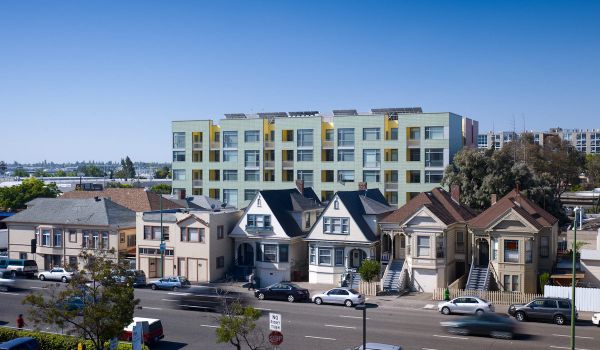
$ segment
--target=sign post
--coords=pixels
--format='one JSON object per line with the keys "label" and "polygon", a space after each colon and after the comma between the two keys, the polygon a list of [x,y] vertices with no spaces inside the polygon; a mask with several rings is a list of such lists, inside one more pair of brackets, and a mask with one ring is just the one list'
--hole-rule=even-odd
{"label": "sign post", "polygon": [[133,329],[132,340],[132,349],[135,350],[142,350],[143,336],[143,324],[142,322],[138,322],[134,325]]}
{"label": "sign post", "polygon": [[281,333],[282,325],[282,321],[281,314],[273,313],[269,313],[269,327],[271,331],[268,337],[269,341],[271,345],[275,346],[275,350],[283,341],[283,334]]}

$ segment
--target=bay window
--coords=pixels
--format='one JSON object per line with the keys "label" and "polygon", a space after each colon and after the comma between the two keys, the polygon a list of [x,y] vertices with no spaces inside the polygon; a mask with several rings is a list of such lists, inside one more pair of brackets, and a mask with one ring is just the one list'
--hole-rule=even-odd
{"label": "bay window", "polygon": [[275,244],[267,244],[263,245],[263,257],[265,262],[277,262],[277,256],[278,246]]}
{"label": "bay window", "polygon": [[310,245],[309,250],[309,262],[311,265],[315,265],[316,263],[316,248],[314,245]]}
{"label": "bay window", "polygon": [[529,239],[525,241],[525,263],[531,263],[532,261],[533,254],[532,249],[532,241],[533,240]]}
{"label": "bay window", "polygon": [[330,266],[331,264],[331,248],[319,248],[318,252],[319,254],[319,265],[326,265]]}
{"label": "bay window", "polygon": [[343,266],[344,264],[344,248],[335,248],[335,262],[334,260],[335,266]]}
{"label": "bay window", "polygon": [[50,229],[42,229],[42,246],[50,246],[51,243],[50,239],[50,235],[51,235]]}
{"label": "bay window", "polygon": [[422,257],[428,257],[430,254],[430,237],[428,236],[417,236],[417,256]]}
{"label": "bay window", "polygon": [[62,229],[54,229],[53,242],[53,246],[56,247],[61,247],[62,245],[62,237],[63,233]]}
{"label": "bay window", "polygon": [[519,262],[519,242],[516,240],[505,240],[504,243],[504,262],[508,262],[517,263]]}

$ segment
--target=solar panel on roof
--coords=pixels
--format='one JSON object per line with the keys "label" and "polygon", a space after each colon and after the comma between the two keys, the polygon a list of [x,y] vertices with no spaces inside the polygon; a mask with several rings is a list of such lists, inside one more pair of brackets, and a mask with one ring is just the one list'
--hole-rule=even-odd
{"label": "solar panel on roof", "polygon": [[339,110],[333,110],[334,117],[335,116],[353,116],[358,115],[358,114],[357,110],[353,109],[341,109]]}
{"label": "solar panel on roof", "polygon": [[228,119],[245,119],[248,117],[243,113],[234,113],[232,114],[225,114],[225,118]]}
{"label": "solar panel on roof", "polygon": [[420,107],[410,107],[406,108],[375,108],[370,110],[374,114],[410,114],[423,113],[422,108]]}
{"label": "solar panel on roof", "polygon": [[267,118],[284,117],[288,117],[288,114],[285,112],[264,112],[262,113],[258,113],[258,116],[261,118]]}
{"label": "solar panel on roof", "polygon": [[298,117],[311,116],[315,116],[319,114],[319,111],[300,111],[298,112],[290,112],[288,113],[290,117]]}

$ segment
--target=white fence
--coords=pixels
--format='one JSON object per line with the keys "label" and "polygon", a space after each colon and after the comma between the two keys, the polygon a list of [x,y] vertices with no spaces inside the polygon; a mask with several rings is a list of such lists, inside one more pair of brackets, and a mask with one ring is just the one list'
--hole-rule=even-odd
{"label": "white fence", "polygon": [[[594,288],[578,288],[576,290],[576,298],[575,303],[578,311],[594,311],[596,312],[600,311],[600,289]],[[571,298],[571,287],[553,286],[546,285],[544,288],[544,296],[549,297],[554,297]]]}

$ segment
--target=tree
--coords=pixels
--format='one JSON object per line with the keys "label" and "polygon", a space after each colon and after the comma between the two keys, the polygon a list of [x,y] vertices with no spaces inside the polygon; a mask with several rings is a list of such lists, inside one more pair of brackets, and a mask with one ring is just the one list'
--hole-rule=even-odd
{"label": "tree", "polygon": [[26,171],[21,167],[17,168],[13,171],[13,176],[18,177],[29,177],[29,173]]}
{"label": "tree", "polygon": [[54,174],[55,177],[66,177],[67,175],[66,171],[62,170],[57,170]]}
{"label": "tree", "polygon": [[85,165],[78,167],[78,172],[83,173],[84,173],[84,176],[89,177],[101,177],[105,176],[105,173],[98,167],[94,165]]}
{"label": "tree", "polygon": [[586,157],[586,162],[585,166],[586,172],[591,184],[595,187],[600,187],[600,154],[588,154]]}
{"label": "tree", "polygon": [[171,175],[171,171],[169,167],[167,166],[163,166],[155,171],[154,176],[157,179],[165,179],[170,177]]}
{"label": "tree", "polygon": [[5,173],[7,169],[7,166],[5,162],[4,161],[0,161],[0,175]]}
{"label": "tree", "polygon": [[125,159],[121,159],[121,169],[119,170],[114,174],[116,178],[122,178],[126,180],[128,179],[135,178],[136,174],[135,169],[133,163],[129,157],[128,155]]}
{"label": "tree", "polygon": [[158,194],[171,194],[172,188],[172,186],[168,184],[159,184],[152,186],[150,190]]}
{"label": "tree", "polygon": [[377,261],[369,259],[365,259],[362,263],[358,271],[361,277],[361,279],[367,282],[371,282],[374,278],[378,276],[380,271],[380,265]]}
{"label": "tree", "polygon": [[266,340],[263,333],[256,325],[256,321],[261,317],[261,311],[249,306],[244,307],[237,301],[229,304],[224,300],[224,310],[220,318],[220,324],[216,331],[217,343],[229,343],[234,346],[237,350],[247,347],[252,350],[268,349],[264,345]]}
{"label": "tree", "polygon": [[[141,302],[134,298],[133,282],[132,278],[126,274],[127,267],[122,261],[118,262],[110,257],[115,254],[113,249],[104,255],[94,255],[84,251],[79,255],[84,268],[76,274],[65,288],[49,288],[41,292],[34,292],[26,296],[22,303],[29,306],[29,316],[37,329],[41,325],[55,325],[66,330],[68,334],[74,335],[92,342],[96,350],[103,350],[110,339],[120,336],[124,327],[132,322],[135,307]],[[83,300],[83,308],[69,305],[72,300]],[[114,276],[127,276],[126,284],[121,283],[121,279]]]}
{"label": "tree", "polygon": [[16,210],[25,208],[27,202],[39,197],[54,198],[60,193],[55,183],[47,184],[40,180],[35,178],[29,178],[23,180],[21,184],[19,185],[8,187],[0,187],[0,207],[4,210]]}
{"label": "tree", "polygon": [[47,177],[49,176],[47,172],[46,173],[43,169],[39,169],[35,171],[33,175],[35,177]]}
{"label": "tree", "polygon": [[130,184],[125,184],[115,181],[110,181],[112,182],[108,182],[106,185],[107,188],[132,188],[134,187]]}

